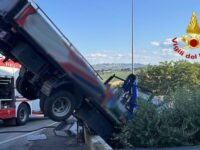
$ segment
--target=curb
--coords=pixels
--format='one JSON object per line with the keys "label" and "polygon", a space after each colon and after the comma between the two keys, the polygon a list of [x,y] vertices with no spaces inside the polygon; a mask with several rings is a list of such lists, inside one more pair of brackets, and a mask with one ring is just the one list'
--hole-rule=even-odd
{"label": "curb", "polygon": [[88,149],[91,150],[114,150],[99,136],[95,135],[91,135],[85,130],[87,129],[84,129],[84,133],[85,143]]}

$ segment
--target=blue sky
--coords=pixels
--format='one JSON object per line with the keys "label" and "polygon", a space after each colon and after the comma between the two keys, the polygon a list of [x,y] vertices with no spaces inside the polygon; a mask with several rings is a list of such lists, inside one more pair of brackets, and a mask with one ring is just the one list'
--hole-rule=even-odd
{"label": "blue sky", "polygon": [[[58,0],[60,1],[50,0],[46,1],[42,0],[35,0],[45,11],[83,55],[93,64],[100,63],[127,63],[131,62],[131,0]],[[186,29],[189,23],[193,11],[197,12],[197,16],[200,20],[200,0],[133,0],[134,2],[134,61],[137,63],[152,64],[156,64],[161,61],[166,61],[182,59],[182,57],[175,55],[172,49],[172,46],[169,40],[174,37],[180,37],[186,34]]]}

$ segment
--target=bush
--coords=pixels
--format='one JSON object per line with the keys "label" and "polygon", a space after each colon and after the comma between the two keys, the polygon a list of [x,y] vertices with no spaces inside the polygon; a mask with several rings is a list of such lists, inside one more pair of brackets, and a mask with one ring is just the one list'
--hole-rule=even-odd
{"label": "bush", "polygon": [[178,88],[178,90],[165,97],[162,106],[156,106],[150,102],[143,100],[138,100],[138,107],[134,115],[134,119],[125,126],[120,134],[116,135],[116,139],[125,147],[165,147],[176,146],[189,145],[200,144],[200,112],[199,114],[200,108],[200,89],[195,88],[181,87],[183,88]]}

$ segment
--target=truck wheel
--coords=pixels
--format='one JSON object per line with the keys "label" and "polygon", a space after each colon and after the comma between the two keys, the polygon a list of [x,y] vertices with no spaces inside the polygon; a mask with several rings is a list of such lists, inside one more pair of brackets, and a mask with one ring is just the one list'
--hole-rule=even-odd
{"label": "truck wheel", "polygon": [[19,93],[21,93],[21,87],[20,89],[21,85],[20,84],[22,77],[18,76],[16,80],[16,88]]}
{"label": "truck wheel", "polygon": [[26,124],[27,120],[28,122],[29,116],[29,110],[26,104],[20,104],[19,108],[18,108],[16,121],[17,125],[22,125]]}
{"label": "truck wheel", "polygon": [[37,96],[37,92],[35,88],[25,79],[19,76],[16,81],[16,87],[19,93],[24,97],[30,100],[33,100],[38,98]]}
{"label": "truck wheel", "polygon": [[49,118],[55,121],[61,122],[61,121],[65,120],[72,115],[76,105],[75,100],[75,98],[68,92],[63,90],[61,91],[60,91],[52,93],[52,95],[46,98],[44,106],[44,113],[46,113]]}

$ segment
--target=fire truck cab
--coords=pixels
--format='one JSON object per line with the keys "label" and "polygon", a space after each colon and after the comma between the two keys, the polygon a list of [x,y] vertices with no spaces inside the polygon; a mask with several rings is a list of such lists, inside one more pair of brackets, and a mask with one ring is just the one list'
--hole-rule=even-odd
{"label": "fire truck cab", "polygon": [[30,115],[41,114],[39,107],[39,100],[32,101],[22,97],[18,92],[16,89],[16,78],[19,74],[20,65],[10,60],[8,62],[4,63],[3,64],[3,59],[0,59],[0,119],[2,119],[6,124],[15,123],[18,125],[24,125],[28,120]]}

